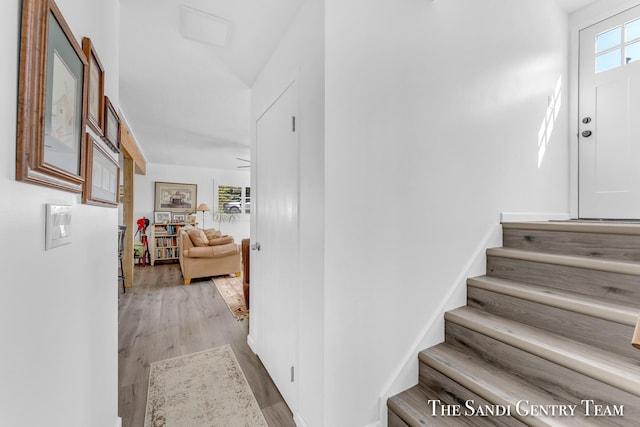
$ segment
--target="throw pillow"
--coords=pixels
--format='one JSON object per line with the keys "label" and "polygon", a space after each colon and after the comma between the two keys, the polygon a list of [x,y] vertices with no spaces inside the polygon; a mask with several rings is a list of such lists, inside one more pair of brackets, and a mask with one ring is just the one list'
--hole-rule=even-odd
{"label": "throw pillow", "polygon": [[226,236],[222,236],[215,238],[209,238],[208,243],[209,246],[215,246],[232,243],[234,242],[234,238],[232,236],[224,235]]}
{"label": "throw pillow", "polygon": [[192,242],[195,246],[200,247],[208,246],[208,240],[203,230],[199,229],[188,229],[187,232]]}
{"label": "throw pillow", "polygon": [[221,236],[221,232],[215,229],[207,229],[203,231],[208,239],[219,237]]}

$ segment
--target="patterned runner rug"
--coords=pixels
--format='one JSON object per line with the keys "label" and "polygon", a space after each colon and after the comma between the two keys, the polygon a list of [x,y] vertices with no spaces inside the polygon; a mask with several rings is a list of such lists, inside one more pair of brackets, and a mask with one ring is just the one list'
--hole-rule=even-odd
{"label": "patterned runner rug", "polygon": [[240,278],[232,277],[215,277],[213,281],[226,303],[229,309],[237,320],[241,320],[249,316],[249,311],[246,306],[244,298],[242,282]]}
{"label": "patterned runner rug", "polygon": [[226,345],[200,352],[152,363],[150,367],[149,383],[144,427],[268,427],[265,419],[230,346]]}

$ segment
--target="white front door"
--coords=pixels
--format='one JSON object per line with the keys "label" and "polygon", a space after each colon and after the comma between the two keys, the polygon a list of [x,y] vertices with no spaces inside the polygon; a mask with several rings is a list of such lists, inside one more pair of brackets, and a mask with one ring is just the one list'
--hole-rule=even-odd
{"label": "white front door", "polygon": [[580,31],[579,108],[579,216],[583,218],[640,219],[640,5],[630,9]]}
{"label": "white front door", "polygon": [[298,164],[298,139],[294,125],[297,103],[297,89],[294,81],[257,120],[256,129],[256,222],[255,239],[260,248],[253,251],[251,284],[252,294],[257,295],[256,320],[259,333],[256,342],[258,355],[290,408],[295,411],[297,396],[297,385],[294,372],[297,361],[298,263]]}

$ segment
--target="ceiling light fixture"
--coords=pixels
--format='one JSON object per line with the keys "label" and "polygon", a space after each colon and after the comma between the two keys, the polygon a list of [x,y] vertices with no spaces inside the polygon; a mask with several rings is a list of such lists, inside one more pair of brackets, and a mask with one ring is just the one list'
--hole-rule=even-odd
{"label": "ceiling light fixture", "polygon": [[232,22],[208,13],[181,4],[180,9],[180,25],[181,35],[185,38],[206,44],[221,47],[226,47],[229,42],[232,25]]}

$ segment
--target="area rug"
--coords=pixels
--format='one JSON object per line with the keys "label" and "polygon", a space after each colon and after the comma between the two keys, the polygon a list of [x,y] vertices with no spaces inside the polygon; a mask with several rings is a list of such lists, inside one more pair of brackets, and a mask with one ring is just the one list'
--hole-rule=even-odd
{"label": "area rug", "polygon": [[241,320],[249,316],[249,311],[246,306],[244,298],[242,280],[236,277],[215,277],[213,281],[226,303],[229,309],[237,320]]}
{"label": "area rug", "polygon": [[226,345],[196,353],[152,363],[150,369],[147,403],[144,427],[268,427],[265,419],[230,346]]}

